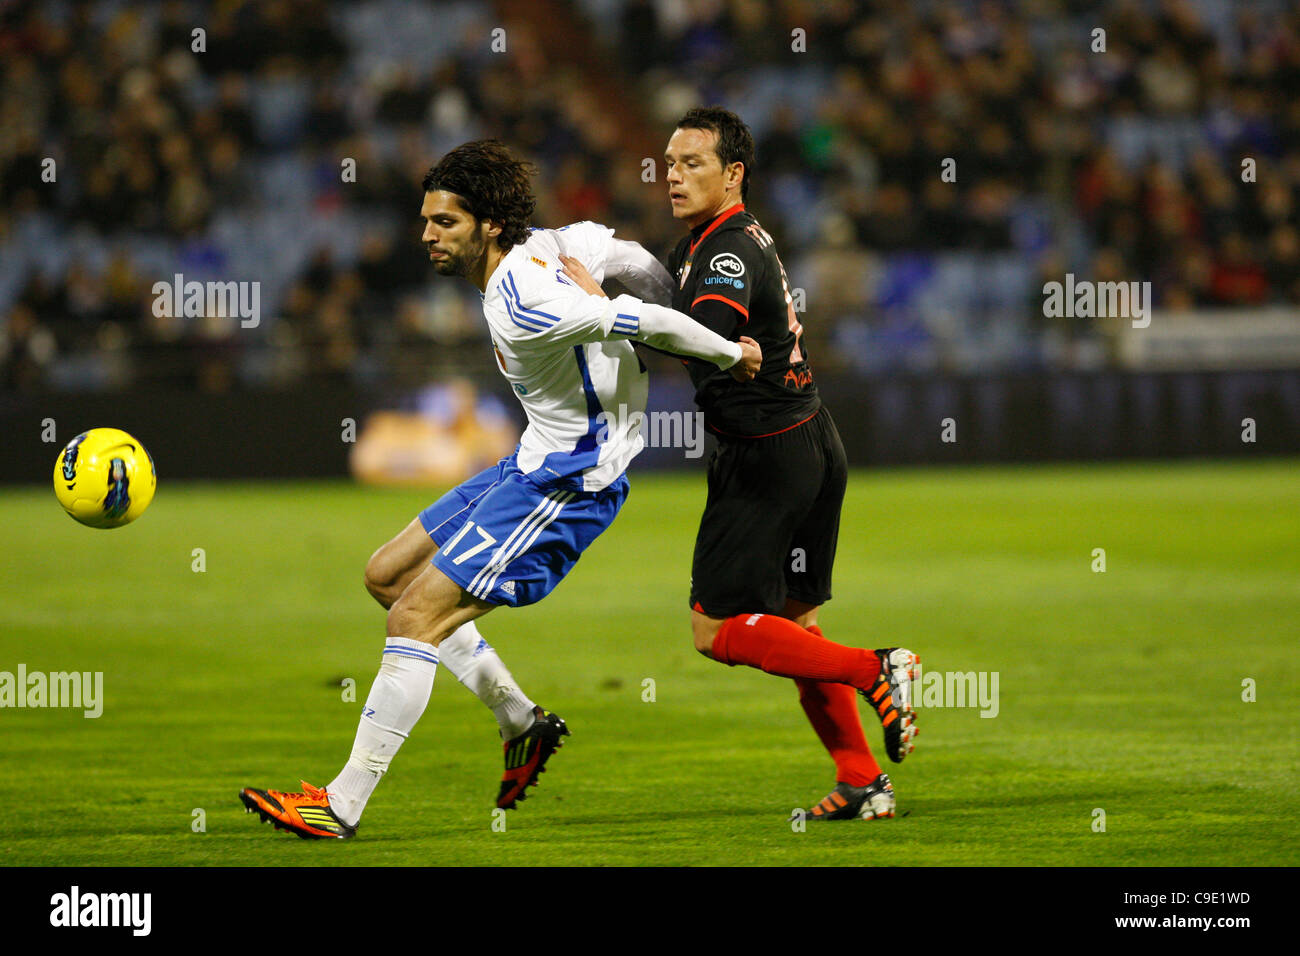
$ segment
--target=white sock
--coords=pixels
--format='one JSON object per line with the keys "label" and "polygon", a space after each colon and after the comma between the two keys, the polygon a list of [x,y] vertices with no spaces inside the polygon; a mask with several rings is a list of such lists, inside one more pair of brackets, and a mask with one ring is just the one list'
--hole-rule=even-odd
{"label": "white sock", "polygon": [[442,665],[492,710],[498,721],[503,739],[509,740],[525,732],[535,721],[535,703],[522,692],[495,650],[480,635],[474,622],[470,621],[460,627],[441,643],[437,649]]}
{"label": "white sock", "polygon": [[376,785],[388,769],[390,762],[421,716],[429,700],[439,659],[437,649],[427,643],[399,637],[387,637],[382,662],[365,704],[349,760],[338,776],[326,787],[333,812],[348,826],[355,826]]}

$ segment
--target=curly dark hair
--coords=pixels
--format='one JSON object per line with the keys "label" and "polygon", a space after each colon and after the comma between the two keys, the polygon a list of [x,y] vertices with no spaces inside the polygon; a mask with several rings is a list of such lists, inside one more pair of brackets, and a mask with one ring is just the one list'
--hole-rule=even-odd
{"label": "curly dark hair", "polygon": [[442,190],[456,195],[462,207],[479,221],[488,220],[503,227],[496,241],[503,252],[525,241],[536,204],[529,179],[538,172],[534,164],[516,158],[501,141],[490,139],[465,143],[449,152],[425,174],[422,185],[425,193]]}
{"label": "curly dark hair", "polygon": [[723,167],[735,162],[742,162],[744,169],[741,190],[742,201],[746,199],[752,170],[754,166],[755,148],[753,137],[747,125],[734,113],[721,107],[693,107],[676,124],[676,128],[701,129],[718,133],[716,152]]}

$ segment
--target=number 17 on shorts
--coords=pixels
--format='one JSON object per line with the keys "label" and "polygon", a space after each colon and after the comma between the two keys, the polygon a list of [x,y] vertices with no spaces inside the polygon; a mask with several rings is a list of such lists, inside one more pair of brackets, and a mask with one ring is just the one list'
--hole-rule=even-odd
{"label": "number 17 on shorts", "polygon": [[472,595],[489,603],[522,607],[536,602],[548,594],[571,569],[583,551],[612,523],[628,493],[626,474],[599,492],[537,488],[508,458],[449,492],[419,515],[423,526],[439,549],[432,564]]}

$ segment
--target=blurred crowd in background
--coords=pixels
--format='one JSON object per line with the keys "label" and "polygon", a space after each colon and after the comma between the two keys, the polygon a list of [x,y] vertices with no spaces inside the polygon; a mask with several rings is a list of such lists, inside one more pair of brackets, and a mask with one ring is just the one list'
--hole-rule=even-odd
{"label": "blurred crowd in background", "polygon": [[[924,2],[920,0],[580,0],[533,5],[568,44],[557,46],[535,22],[505,18],[518,4],[402,0],[125,3],[39,1],[5,6],[0,48],[0,389],[101,389],[152,381],[219,391],[331,380],[360,386],[418,384],[441,374],[491,369],[477,295],[467,283],[436,278],[419,247],[420,176],[445,151],[466,140],[495,135],[539,165],[537,225],[596,219],[664,257],[683,232],[669,214],[661,153],[676,119],[693,104],[724,104],[750,123],[758,146],[748,205],[776,239],[792,285],[804,291],[804,324],[814,366],[878,374],[910,369],[1101,368],[1113,360],[1105,321],[1044,318],[1042,284],[1070,273],[1101,281],[1150,280],[1158,309],[1300,305],[1300,7],[1293,3],[1180,0]],[[259,281],[261,314],[254,328],[233,317],[159,317],[153,287],[179,274],[187,281]],[[954,159],[955,183],[940,179],[944,160]]]}

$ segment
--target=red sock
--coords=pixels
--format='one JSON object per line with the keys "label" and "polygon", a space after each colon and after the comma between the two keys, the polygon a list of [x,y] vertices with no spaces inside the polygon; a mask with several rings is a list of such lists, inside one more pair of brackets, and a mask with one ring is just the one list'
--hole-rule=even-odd
{"label": "red sock", "polygon": [[[838,781],[854,786],[864,786],[880,775],[881,770],[867,744],[860,718],[855,689],[846,684],[795,678],[800,694],[800,703],[823,745],[835,762]],[[813,625],[806,629],[819,638],[824,638],[819,626]]]}
{"label": "red sock", "polygon": [[727,619],[713,640],[711,657],[728,665],[745,664],[777,676],[843,683],[858,688],[868,688],[880,673],[879,659],[872,651],[840,645],[810,633],[793,621],[771,614],[741,614]]}

